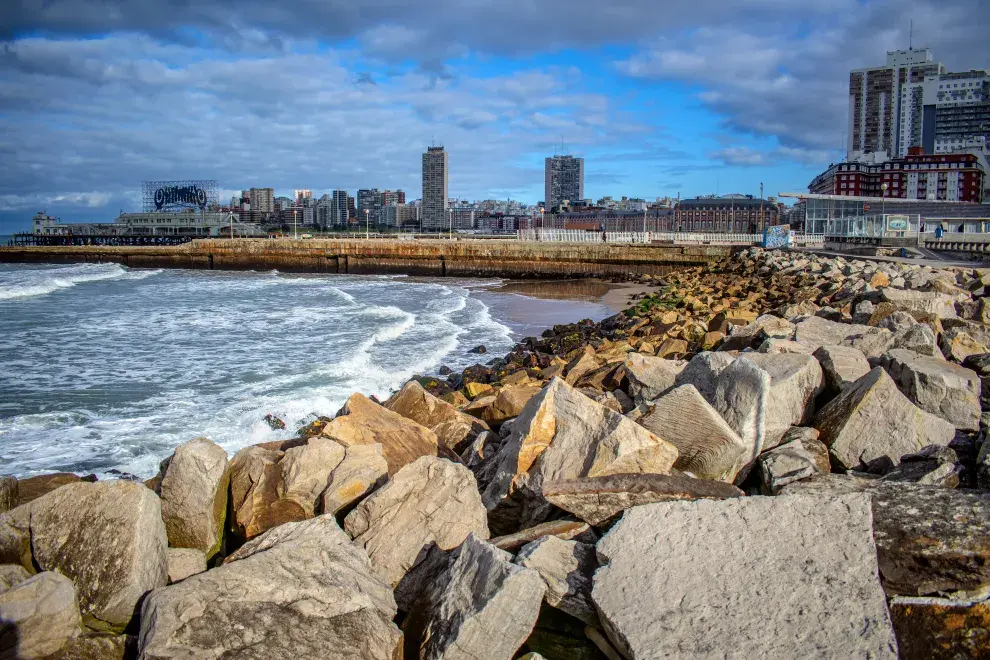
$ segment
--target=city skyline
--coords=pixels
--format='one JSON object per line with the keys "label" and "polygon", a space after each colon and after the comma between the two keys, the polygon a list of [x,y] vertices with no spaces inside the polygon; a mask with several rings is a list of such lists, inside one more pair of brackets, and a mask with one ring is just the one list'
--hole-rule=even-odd
{"label": "city skyline", "polygon": [[497,3],[478,3],[465,12],[452,0],[443,3],[444,20],[415,1],[388,13],[373,6],[354,11],[336,3],[287,3],[262,11],[250,3],[232,9],[209,1],[195,12],[177,11],[165,4],[126,3],[99,19],[74,0],[58,0],[40,7],[2,9],[5,66],[0,76],[0,123],[4,136],[0,166],[0,234],[25,227],[38,209],[73,220],[106,220],[136,207],[140,180],[203,177],[219,180],[227,197],[253,187],[273,187],[280,197],[295,190],[421,189],[419,156],[434,139],[450,152],[449,194],[457,198],[544,201],[544,159],[560,149],[586,159],[585,196],[690,197],[713,192],[756,192],[763,181],[768,196],[784,190],[801,190],[831,163],[844,158],[848,142],[849,71],[882,65],[887,51],[907,48],[910,19],[914,18],[913,46],[931,49],[950,72],[990,67],[990,49],[979,28],[990,20],[990,7],[978,0],[823,1],[796,6],[763,0],[747,2],[671,3],[660,13],[649,3],[625,0],[614,10],[547,1],[523,17]]}

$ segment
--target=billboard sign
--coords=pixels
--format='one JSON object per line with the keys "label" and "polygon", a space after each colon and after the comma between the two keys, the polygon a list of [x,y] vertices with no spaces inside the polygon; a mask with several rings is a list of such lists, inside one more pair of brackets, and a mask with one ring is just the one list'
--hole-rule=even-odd
{"label": "billboard sign", "polygon": [[909,215],[885,215],[886,219],[887,231],[907,231],[909,227]]}
{"label": "billboard sign", "polygon": [[193,209],[205,210],[208,205],[218,203],[218,186],[216,180],[184,180],[180,181],[146,181],[142,183],[144,208],[145,212],[172,212]]}
{"label": "billboard sign", "polygon": [[789,223],[784,225],[777,225],[768,227],[764,230],[763,237],[763,247],[768,249],[787,248],[791,246],[792,236]]}

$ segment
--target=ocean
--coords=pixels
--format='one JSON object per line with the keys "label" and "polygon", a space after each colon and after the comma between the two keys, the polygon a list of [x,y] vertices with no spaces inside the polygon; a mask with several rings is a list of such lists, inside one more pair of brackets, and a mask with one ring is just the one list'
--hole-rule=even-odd
{"label": "ocean", "polygon": [[[57,471],[95,473],[102,478],[121,470],[147,479],[179,443],[206,435],[232,454],[248,444],[293,437],[296,429],[319,415],[333,415],[354,391],[385,397],[415,374],[435,373],[442,364],[458,369],[505,354],[521,338],[553,323],[605,317],[609,309],[591,302],[534,300],[511,294],[499,294],[494,280],[421,279],[401,276],[292,275],[275,272],[233,272],[129,269],[115,264],[40,265],[0,264],[0,472],[22,476]],[[286,421],[286,430],[272,430],[263,419],[269,413]],[[481,357],[467,351],[482,343],[489,351]]]}

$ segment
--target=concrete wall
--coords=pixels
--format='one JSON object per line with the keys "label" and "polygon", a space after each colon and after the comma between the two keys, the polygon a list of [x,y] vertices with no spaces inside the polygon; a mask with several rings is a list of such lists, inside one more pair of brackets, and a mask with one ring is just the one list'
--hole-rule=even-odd
{"label": "concrete wall", "polygon": [[359,274],[402,273],[415,275],[532,278],[550,278],[664,273],[677,266],[709,264],[723,260],[741,247],[731,246],[679,246],[520,242],[508,240],[340,240],[202,239],[181,246],[157,247],[0,247],[0,262],[44,263],[115,262],[131,267],[236,270],[276,270],[288,272]]}

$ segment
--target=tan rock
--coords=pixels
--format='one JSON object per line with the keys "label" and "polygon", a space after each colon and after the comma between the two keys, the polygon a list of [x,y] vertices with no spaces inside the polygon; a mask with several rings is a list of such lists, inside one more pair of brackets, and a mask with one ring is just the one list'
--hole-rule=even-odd
{"label": "tan rock", "polygon": [[482,419],[494,429],[498,429],[504,421],[518,416],[530,399],[540,392],[540,387],[532,385],[506,387],[499,391],[494,400],[483,412]]}
{"label": "tan rock", "polygon": [[688,342],[683,339],[677,339],[668,337],[656,348],[656,356],[663,358],[674,356],[682,356],[688,352],[689,347]]}
{"label": "tan rock", "polygon": [[161,483],[161,507],[170,546],[177,548],[196,548],[211,559],[221,548],[226,519],[229,479],[227,455],[224,449],[206,438],[196,438],[179,446],[172,455]]}
{"label": "tan rock", "polygon": [[449,392],[441,396],[440,400],[444,401],[459,409],[467,405],[470,401],[463,393],[456,389],[455,391]]}
{"label": "tan rock", "polygon": [[[598,368],[599,365],[594,348],[589,345],[585,345],[579,352],[565,367],[564,371],[566,375],[565,379],[567,383],[573,386],[584,376]],[[642,343],[639,348],[642,352]]]}
{"label": "tan rock", "polygon": [[0,619],[3,623],[0,629],[0,650],[5,658],[31,659],[49,657],[81,634],[80,614],[75,590],[71,580],[56,572],[45,571],[13,587],[0,595]]}
{"label": "tan rock", "polygon": [[199,550],[188,548],[169,548],[167,553],[168,575],[169,584],[175,584],[189,577],[207,571],[207,557]]}
{"label": "tan rock", "polygon": [[17,506],[18,496],[18,482],[16,478],[10,475],[0,475],[0,513],[7,511]]}
{"label": "tan rock", "polygon": [[322,433],[347,447],[357,444],[382,444],[383,454],[389,466],[389,474],[394,475],[398,470],[422,456],[436,456],[438,452],[438,439],[433,431],[377,404],[361,394],[355,394],[350,397],[342,410],[342,414],[329,423]]}
{"label": "tan rock", "polygon": [[[486,423],[461,412],[451,405],[426,392],[417,381],[409,381],[402,389],[385,402],[385,407],[433,431],[441,442],[448,448],[460,454],[474,439],[478,433],[489,429]],[[525,372],[516,372],[521,374],[528,380]]]}
{"label": "tan rock", "polygon": [[484,412],[495,400],[495,394],[489,394],[476,398],[460,411],[478,419],[482,419]]}
{"label": "tan rock", "polygon": [[954,328],[943,333],[940,342],[940,346],[941,350],[947,359],[952,359],[961,364],[968,356],[990,352],[990,350],[982,343],[973,338],[967,331]]}
{"label": "tan rock", "polygon": [[545,522],[515,533],[490,539],[491,544],[500,549],[510,552],[514,552],[526,544],[541,538],[550,536],[565,540],[572,540],[578,537],[585,538],[590,537],[595,538],[590,526],[584,521],[563,519]]}
{"label": "tan rock", "polygon": [[0,567],[0,592],[5,591],[12,587],[25,581],[31,577],[32,573],[28,572],[24,567],[19,564],[2,564]]}
{"label": "tan rock", "polygon": [[242,539],[251,539],[274,527],[287,522],[303,520],[306,516],[305,511],[296,503],[286,500],[280,500],[279,490],[282,477],[279,462],[285,454],[281,451],[266,449],[260,446],[249,446],[237,452],[230,463],[230,498],[233,515],[230,526],[231,532]]}
{"label": "tan rock", "polygon": [[396,587],[409,570],[421,560],[421,553],[433,543],[441,550],[456,548],[472,531],[486,540],[489,536],[487,520],[474,477],[466,467],[436,457],[426,456],[418,459],[395,474],[389,482],[361,502],[345,519],[344,528],[354,541],[366,549],[375,573],[391,586]]}
{"label": "tan rock", "polygon": [[305,445],[288,449],[279,464],[280,478],[276,490],[280,500],[286,500],[300,507],[307,518],[315,515],[321,495],[326,488],[331,474],[345,458],[345,448],[334,440],[324,437],[314,437],[307,440]]}
{"label": "tan rock", "polygon": [[485,395],[494,391],[494,388],[489,384],[474,382],[470,382],[464,386],[464,392],[469,399],[473,400],[481,396]]}
{"label": "tan rock", "polygon": [[25,478],[18,480],[18,493],[17,506],[21,506],[34,500],[67,484],[81,482],[82,478],[75,474],[61,472]]}
{"label": "tan rock", "polygon": [[680,360],[667,360],[657,357],[649,357],[634,353],[629,353],[625,363],[625,369],[629,384],[629,394],[637,404],[657,398],[672,387],[678,374],[685,368],[687,362]]}
{"label": "tan rock", "polygon": [[890,286],[890,277],[885,273],[881,271],[876,271],[870,279],[870,285],[876,288],[886,287]]}
{"label": "tan rock", "polygon": [[386,481],[389,466],[382,455],[382,447],[378,444],[373,445],[355,445],[347,448],[343,461],[335,467],[321,496],[320,512],[335,514],[361,499]]}

